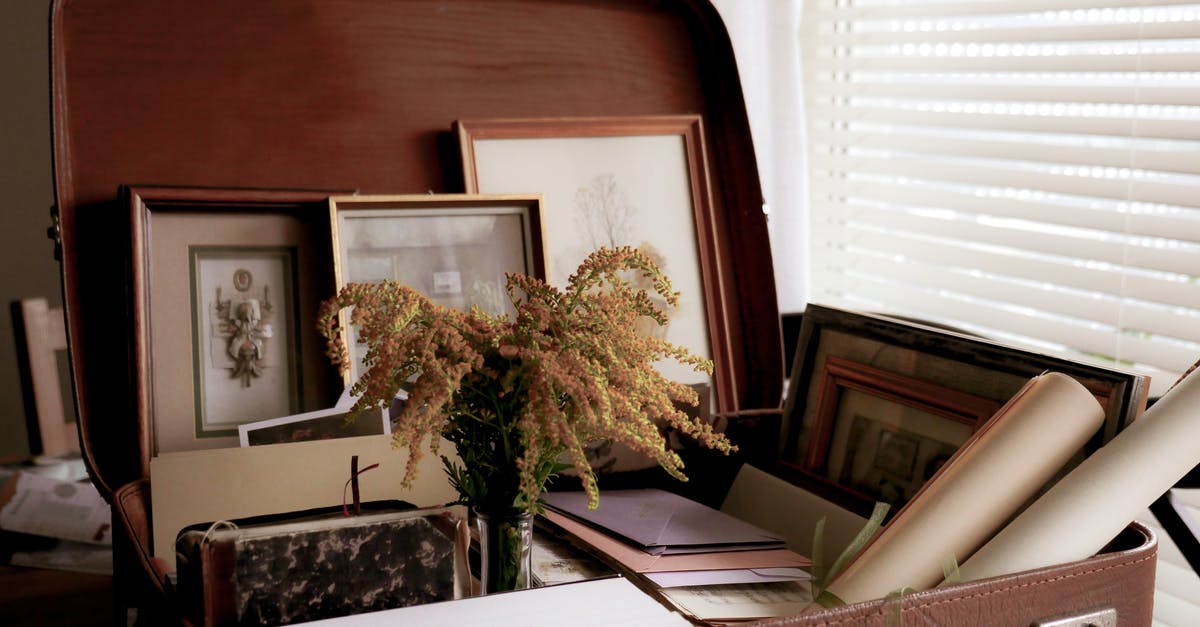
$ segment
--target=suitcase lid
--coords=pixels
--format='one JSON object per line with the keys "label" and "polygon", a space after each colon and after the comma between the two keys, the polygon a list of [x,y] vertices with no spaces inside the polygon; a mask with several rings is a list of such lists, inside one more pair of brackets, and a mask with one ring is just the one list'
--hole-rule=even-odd
{"label": "suitcase lid", "polygon": [[728,36],[716,10],[705,0],[340,0],[180,1],[148,0],[54,0],[51,16],[53,162],[65,305],[81,435],[89,467],[102,492],[148,474],[148,428],[136,356],[139,331],[132,324],[130,218],[117,196],[120,185],[302,189],[356,189],[363,193],[453,192],[462,190],[450,128],[453,120],[472,118],[699,114],[703,116],[720,270],[735,392],[717,407],[723,414],[778,408],[783,375],[779,321],[760,184],[737,69]]}

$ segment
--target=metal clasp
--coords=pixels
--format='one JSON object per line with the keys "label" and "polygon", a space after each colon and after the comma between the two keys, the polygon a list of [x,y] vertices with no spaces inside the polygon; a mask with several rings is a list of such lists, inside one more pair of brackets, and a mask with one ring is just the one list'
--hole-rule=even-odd
{"label": "metal clasp", "polygon": [[55,260],[61,262],[62,260],[62,234],[59,207],[53,204],[50,208],[51,224],[47,229],[47,237],[53,241],[54,245],[53,255]]}
{"label": "metal clasp", "polygon": [[1108,608],[1088,613],[1033,622],[1033,627],[1116,627],[1118,615],[1115,608]]}

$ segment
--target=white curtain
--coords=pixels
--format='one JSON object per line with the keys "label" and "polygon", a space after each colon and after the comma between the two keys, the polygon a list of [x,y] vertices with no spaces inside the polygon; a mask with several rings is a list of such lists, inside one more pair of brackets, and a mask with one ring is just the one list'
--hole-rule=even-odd
{"label": "white curtain", "polygon": [[735,52],[746,102],[767,210],[779,307],[782,312],[802,311],[808,300],[809,262],[808,221],[804,208],[807,169],[805,165],[800,63],[799,33],[801,0],[712,0],[729,32]]}

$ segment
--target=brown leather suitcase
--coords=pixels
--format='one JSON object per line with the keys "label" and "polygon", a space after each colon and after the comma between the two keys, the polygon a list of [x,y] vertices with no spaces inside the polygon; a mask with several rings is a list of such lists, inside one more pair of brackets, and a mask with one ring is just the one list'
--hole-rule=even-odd
{"label": "brown leather suitcase", "polygon": [[[191,525],[177,535],[178,597],[183,614],[196,625],[237,625],[290,624],[467,597],[471,589],[467,550],[470,542],[464,506],[417,508],[401,501],[364,502],[360,516],[344,516],[340,506],[232,521]],[[359,551],[326,550],[354,545]]]}
{"label": "brown leather suitcase", "polygon": [[[704,289],[722,294],[721,328],[709,330],[727,350],[728,385],[713,405],[750,459],[775,455],[784,361],[763,202],[738,73],[727,32],[708,0],[205,0],[54,0],[51,16],[53,159],[64,298],[83,452],[91,473],[104,495],[148,476],[153,418],[145,380],[154,363],[146,354],[133,281],[135,270],[130,213],[117,194],[120,186],[340,190],[380,193],[456,192],[465,189],[450,127],[460,119],[700,114],[711,185],[712,237]],[[1104,596],[1121,602],[1121,622],[1148,623],[1155,541],[1136,526],[1123,549],[1068,568],[1035,573],[1009,586],[1006,598],[986,595],[978,584],[948,588],[911,601],[951,608],[985,608],[986,599],[1005,598],[1014,604],[1044,603],[1048,614],[1088,612]],[[866,617],[832,610],[829,617]]]}

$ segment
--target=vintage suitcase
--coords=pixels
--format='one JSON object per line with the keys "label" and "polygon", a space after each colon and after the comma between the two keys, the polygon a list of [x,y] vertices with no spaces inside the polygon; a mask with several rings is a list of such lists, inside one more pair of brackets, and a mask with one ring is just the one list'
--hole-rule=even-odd
{"label": "vintage suitcase", "polygon": [[[249,3],[232,0],[53,0],[51,23],[53,151],[56,205],[53,215],[59,238],[65,306],[83,454],[103,494],[148,476],[154,418],[144,381],[153,367],[136,324],[130,218],[117,193],[120,185],[319,190],[354,189],[364,193],[456,192],[465,190],[450,125],[461,119],[699,115],[711,191],[703,289],[722,304],[708,333],[725,375],[713,405],[749,459],[769,459],[776,454],[784,360],[763,202],[738,72],[727,33],[715,9],[705,0],[266,0]],[[1057,590],[1079,585],[1099,589],[1119,578],[1141,599],[1153,582],[1148,570],[1098,560],[1094,578],[1045,577],[1018,588],[1045,599],[1062,598],[1062,613],[1078,612],[1077,597]],[[938,592],[948,606],[979,594],[970,586]],[[1153,541],[1142,537],[1143,549],[1153,555]]]}
{"label": "vintage suitcase", "polygon": [[469,544],[465,506],[418,508],[399,502],[364,503],[361,515],[344,516],[342,507],[193,525],[181,530],[176,541],[179,604],[183,615],[196,625],[283,625],[467,597],[471,587],[466,552]]}

